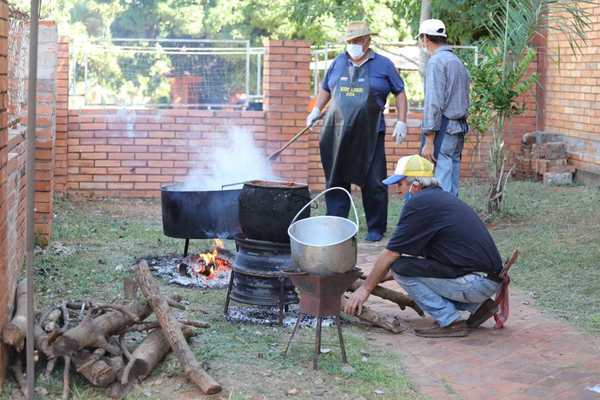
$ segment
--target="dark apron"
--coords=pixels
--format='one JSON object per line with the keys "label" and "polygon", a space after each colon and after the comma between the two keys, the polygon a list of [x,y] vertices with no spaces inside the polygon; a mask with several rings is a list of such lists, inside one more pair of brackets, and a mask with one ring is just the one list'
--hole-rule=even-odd
{"label": "dark apron", "polygon": [[370,89],[368,73],[369,69],[369,61],[359,67],[350,66],[333,90],[331,103],[325,117],[324,126],[321,130],[320,143],[320,149],[321,161],[324,169],[327,188],[351,182],[362,187],[366,185],[369,169],[375,153],[378,135],[377,131],[381,110],[377,104],[375,96],[370,93]]}

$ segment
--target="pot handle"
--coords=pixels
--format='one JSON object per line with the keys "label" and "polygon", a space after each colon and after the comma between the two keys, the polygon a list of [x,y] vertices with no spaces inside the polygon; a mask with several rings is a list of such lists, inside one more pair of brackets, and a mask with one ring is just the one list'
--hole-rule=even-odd
{"label": "pot handle", "polygon": [[357,231],[359,228],[359,220],[358,216],[353,199],[351,195],[345,188],[339,187],[333,187],[328,189],[327,189],[322,192],[316,196],[305,205],[296,215],[290,224],[291,225],[296,222],[297,218],[301,215],[303,211],[319,198],[328,192],[334,190],[341,190],[345,192],[348,196],[350,200],[351,204],[355,217],[355,222],[357,226]]}

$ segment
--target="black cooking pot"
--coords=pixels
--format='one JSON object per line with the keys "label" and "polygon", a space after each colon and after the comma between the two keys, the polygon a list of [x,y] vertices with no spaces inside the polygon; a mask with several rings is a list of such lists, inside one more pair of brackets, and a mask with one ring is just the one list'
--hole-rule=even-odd
{"label": "black cooking pot", "polygon": [[[250,239],[284,243],[289,243],[289,238],[287,231],[288,227],[295,216],[305,204],[310,201],[310,196],[308,185],[289,182],[280,182],[256,180],[245,183],[241,191],[239,199],[239,220],[241,229],[245,236]],[[307,208],[298,219],[310,217],[310,210]]]}
{"label": "black cooking pot", "polygon": [[164,234],[171,237],[189,239],[204,239],[219,238],[230,239],[241,233],[238,217],[238,206],[241,189],[207,191],[185,190],[180,182],[161,187],[161,203]]}

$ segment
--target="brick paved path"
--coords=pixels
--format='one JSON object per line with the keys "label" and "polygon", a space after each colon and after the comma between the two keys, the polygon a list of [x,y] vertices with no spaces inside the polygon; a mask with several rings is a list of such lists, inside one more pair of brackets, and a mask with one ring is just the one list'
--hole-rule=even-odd
{"label": "brick paved path", "polygon": [[[489,321],[465,338],[448,338],[432,339],[416,337],[411,331],[396,335],[388,334],[378,335],[381,341],[402,355],[408,374],[417,385],[420,392],[434,400],[450,399],[479,400],[515,400],[519,399],[572,400],[584,399],[600,400],[600,395],[586,388],[600,384],[600,339],[585,335],[567,323],[550,318],[529,304],[530,300],[511,287],[511,315],[506,327],[501,330],[493,329],[493,322]],[[393,313],[400,313],[413,326],[425,327],[433,325],[431,319],[421,319],[411,310],[400,311],[396,305],[370,296],[369,304]],[[359,266],[367,272],[385,244],[360,243],[359,248]],[[396,282],[387,282],[387,286],[398,289]]]}

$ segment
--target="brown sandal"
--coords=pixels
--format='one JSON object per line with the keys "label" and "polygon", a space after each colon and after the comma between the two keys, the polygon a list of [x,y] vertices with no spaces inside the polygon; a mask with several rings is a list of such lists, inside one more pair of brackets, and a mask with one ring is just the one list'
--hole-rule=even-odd
{"label": "brown sandal", "polygon": [[425,329],[415,329],[415,334],[416,336],[432,338],[453,337],[463,337],[467,336],[470,332],[469,328],[465,320],[456,321],[445,327],[437,327]]}

